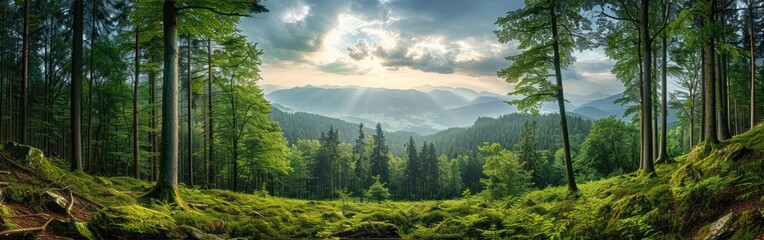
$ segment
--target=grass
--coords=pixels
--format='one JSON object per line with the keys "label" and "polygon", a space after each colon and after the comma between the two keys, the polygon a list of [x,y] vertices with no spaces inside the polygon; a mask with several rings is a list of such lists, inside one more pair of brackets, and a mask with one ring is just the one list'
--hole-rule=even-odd
{"label": "grass", "polygon": [[[764,124],[721,144],[697,146],[691,153],[676,158],[674,163],[657,165],[657,176],[652,178],[635,173],[579,184],[579,195],[569,195],[565,187],[553,187],[495,201],[473,196],[466,199],[439,201],[360,203],[353,199],[349,201],[322,201],[300,200],[232,192],[225,190],[202,190],[179,187],[180,197],[193,208],[185,210],[155,202],[139,202],[134,199],[152,188],[152,183],[126,177],[103,178],[60,170],[56,161],[45,171],[52,171],[76,191],[111,207],[95,215],[91,227],[121,234],[166,234],[173,237],[179,226],[186,225],[229,238],[322,238],[346,236],[356,236],[365,231],[389,231],[407,238],[444,239],[484,238],[545,239],[589,238],[594,239],[620,239],[627,238],[672,239],[702,236],[709,233],[710,225],[725,214],[735,214],[725,235],[746,238],[760,237],[764,231],[764,212],[761,207],[764,200],[764,143]],[[38,191],[37,187],[20,184],[6,192],[11,200],[26,201],[30,192]]]}

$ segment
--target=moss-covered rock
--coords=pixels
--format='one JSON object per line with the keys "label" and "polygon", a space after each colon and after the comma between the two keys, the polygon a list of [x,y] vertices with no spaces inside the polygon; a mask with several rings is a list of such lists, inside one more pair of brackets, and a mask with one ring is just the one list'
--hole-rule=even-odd
{"label": "moss-covered rock", "polygon": [[45,176],[56,176],[57,171],[58,169],[53,166],[44,155],[42,151],[27,145],[25,145],[10,141],[7,141],[3,147],[3,151],[17,161],[20,165],[25,166],[33,170],[37,171],[38,174]]}
{"label": "moss-covered rock", "polygon": [[65,198],[62,194],[52,190],[49,190],[44,192],[41,196],[41,200],[47,210],[53,212],[61,214],[68,214],[67,209],[68,204],[69,206],[69,200]]}
{"label": "moss-covered rock", "polygon": [[94,234],[90,231],[88,223],[82,222],[74,222],[70,221],[54,220],[47,226],[51,229],[58,235],[67,237],[75,239],[88,240],[95,240],[97,239]]}
{"label": "moss-covered rock", "polygon": [[697,238],[698,239],[709,240],[722,239],[723,236],[730,234],[733,230],[733,223],[739,218],[740,214],[733,212],[725,215],[703,229],[701,233]]}
{"label": "moss-covered rock", "polygon": [[128,205],[120,207],[109,207],[98,212],[94,215],[91,223],[100,236],[111,239],[121,238],[127,236],[138,239],[143,238],[168,238],[168,234],[175,230],[177,227],[175,220],[168,215],[160,212],[137,205]]}

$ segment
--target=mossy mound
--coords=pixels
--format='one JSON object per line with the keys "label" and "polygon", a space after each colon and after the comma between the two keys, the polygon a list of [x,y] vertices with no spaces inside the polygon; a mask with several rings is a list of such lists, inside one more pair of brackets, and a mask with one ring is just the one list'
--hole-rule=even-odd
{"label": "mossy mound", "polygon": [[368,221],[367,223],[363,224],[356,225],[347,230],[341,231],[333,235],[333,237],[348,238],[401,238],[398,227],[392,224],[381,222],[376,222]]}
{"label": "mossy mound", "polygon": [[175,221],[170,215],[163,213],[137,205],[129,205],[118,207],[110,207],[97,212],[93,217],[91,224],[102,238],[113,239],[127,237],[135,239],[146,238],[167,238],[178,227]]}
{"label": "mossy mound", "polygon": [[682,221],[684,230],[697,224],[707,223],[719,217],[727,209],[735,203],[758,198],[764,194],[764,132],[764,124],[760,124],[752,130],[734,137],[727,141],[712,144],[708,143],[697,146],[688,156],[684,164],[673,173],[669,184],[673,197],[677,200]]}

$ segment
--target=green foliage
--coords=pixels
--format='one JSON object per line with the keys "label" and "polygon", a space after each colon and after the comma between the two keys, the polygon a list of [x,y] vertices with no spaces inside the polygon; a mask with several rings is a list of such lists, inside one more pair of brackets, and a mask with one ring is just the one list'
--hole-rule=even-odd
{"label": "green foliage", "polygon": [[521,134],[520,141],[517,146],[517,153],[519,158],[519,162],[522,164],[523,168],[531,174],[532,180],[536,188],[542,189],[548,184],[545,178],[549,173],[546,172],[548,162],[544,157],[543,153],[539,150],[538,141],[536,136],[537,128],[537,121],[529,122],[525,121],[523,132]]}
{"label": "green foliage", "polygon": [[109,207],[98,212],[94,215],[91,223],[94,228],[109,236],[166,236],[167,233],[174,230],[177,226],[175,220],[170,215],[137,205],[129,205],[118,207]]}
{"label": "green foliage", "polygon": [[[517,106],[518,110],[534,114],[538,114],[542,103],[557,100],[557,90],[562,87],[550,82],[547,78],[561,74],[558,70],[553,69],[557,63],[562,69],[575,62],[572,53],[579,43],[583,43],[585,39],[578,39],[579,24],[585,24],[589,21],[578,14],[582,1],[577,0],[569,1],[525,1],[525,7],[520,9],[508,12],[506,16],[500,18],[495,22],[501,29],[494,32],[502,44],[515,40],[519,43],[517,47],[523,53],[505,58],[512,61],[512,65],[497,72],[498,76],[510,83],[516,85],[510,95],[525,96],[522,98],[507,102]],[[560,58],[558,63],[553,62],[553,58]]]}
{"label": "green foliage", "polygon": [[371,200],[372,199],[376,199],[378,203],[380,203],[384,200],[388,199],[390,196],[389,190],[385,187],[385,183],[380,183],[380,178],[379,176],[375,176],[371,178],[373,178],[374,182],[369,188],[366,192],[367,198]]}
{"label": "green foliage", "polygon": [[639,159],[639,130],[634,126],[625,123],[611,116],[612,117],[597,120],[581,146],[581,150],[575,159],[574,168],[580,180],[594,180],[606,177],[618,175],[637,170]]}
{"label": "green foliage", "polygon": [[486,187],[489,198],[494,199],[500,199],[509,196],[518,195],[528,190],[531,184],[530,180],[531,178],[530,173],[524,170],[522,165],[518,161],[516,156],[496,143],[490,144],[486,143],[478,149],[485,160],[485,164],[483,167],[483,172],[487,178],[480,180]]}
{"label": "green foliage", "polygon": [[387,145],[383,130],[382,129],[381,124],[377,123],[375,133],[373,136],[372,149],[370,159],[371,162],[370,167],[370,172],[371,176],[378,176],[380,181],[386,183],[390,181],[389,153],[389,146]]}
{"label": "green foliage", "polygon": [[336,191],[337,194],[341,200],[343,204],[343,206],[347,206],[347,203],[352,195],[353,194],[346,189],[347,188],[343,188],[341,189]]}

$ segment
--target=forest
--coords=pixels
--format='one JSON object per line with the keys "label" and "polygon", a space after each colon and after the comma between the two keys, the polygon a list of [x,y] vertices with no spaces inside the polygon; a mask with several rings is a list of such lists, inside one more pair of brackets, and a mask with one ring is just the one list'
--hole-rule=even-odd
{"label": "forest", "polygon": [[[429,135],[387,130],[384,124],[369,126],[315,114],[285,111],[266,99],[262,83],[270,49],[247,35],[245,20],[259,21],[272,10],[266,1],[166,0],[0,0],[0,142],[0,239],[291,239],[295,238],[540,239],[764,239],[764,176],[764,81],[761,76],[764,51],[764,0],[526,0],[520,9],[507,9],[492,22],[494,43],[516,47],[493,77],[513,87],[506,102],[519,111],[496,118],[480,117],[470,126],[450,128]],[[625,90],[613,104],[627,107],[626,113],[595,119],[566,111],[567,75],[583,51],[601,50],[614,64],[610,71]],[[541,112],[544,103],[553,104],[555,113]],[[671,111],[676,112],[676,121],[668,121]]]}

